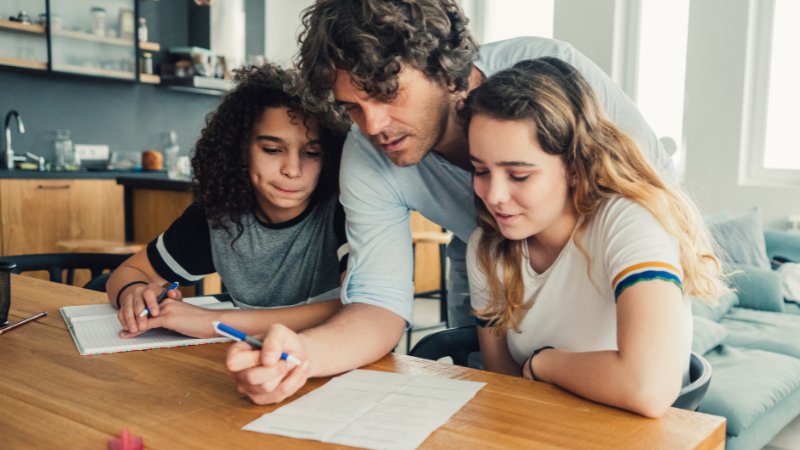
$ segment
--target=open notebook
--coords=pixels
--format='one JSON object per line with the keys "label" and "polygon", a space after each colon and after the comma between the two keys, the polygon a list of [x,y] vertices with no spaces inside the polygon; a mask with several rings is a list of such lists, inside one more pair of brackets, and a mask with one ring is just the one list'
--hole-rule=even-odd
{"label": "open notebook", "polygon": [[[62,307],[60,311],[71,334],[78,350],[81,355],[88,355],[150,349],[223,342],[230,341],[228,337],[218,337],[201,339],[190,337],[165,329],[153,329],[133,338],[123,339],[117,335],[122,329],[117,317],[117,310],[108,304],[95,304],[91,305],[71,306]],[[230,301],[221,301],[212,296],[184,298],[184,302],[210,309],[236,309]]]}

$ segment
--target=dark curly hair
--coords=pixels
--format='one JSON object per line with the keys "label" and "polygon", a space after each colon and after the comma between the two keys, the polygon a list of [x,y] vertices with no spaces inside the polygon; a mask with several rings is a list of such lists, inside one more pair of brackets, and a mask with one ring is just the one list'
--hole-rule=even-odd
{"label": "dark curly hair", "polygon": [[307,127],[313,122],[318,123],[323,159],[323,164],[318,184],[312,196],[316,199],[338,194],[338,172],[342,146],[346,130],[341,122],[336,121],[331,111],[318,111],[312,114],[296,92],[299,77],[295,71],[283,69],[275,65],[265,64],[236,70],[234,78],[236,87],[225,96],[217,109],[206,117],[206,124],[196,145],[192,159],[194,173],[192,191],[195,203],[204,208],[213,228],[225,228],[226,221],[232,221],[236,227],[236,240],[244,232],[241,215],[251,212],[256,207],[255,194],[248,173],[250,144],[254,125],[267,107],[286,107],[293,117],[300,117]]}
{"label": "dark curly hair", "polygon": [[430,79],[444,82],[453,92],[466,90],[472,65],[477,56],[477,47],[467,28],[468,20],[454,0],[320,0],[304,11],[302,18],[304,29],[299,38],[301,44],[297,63],[303,80],[307,85],[306,93],[315,102],[330,102],[332,98],[331,89],[335,81],[336,70],[346,70],[359,88],[375,98],[390,100],[397,94],[397,78],[403,62],[424,72]]}

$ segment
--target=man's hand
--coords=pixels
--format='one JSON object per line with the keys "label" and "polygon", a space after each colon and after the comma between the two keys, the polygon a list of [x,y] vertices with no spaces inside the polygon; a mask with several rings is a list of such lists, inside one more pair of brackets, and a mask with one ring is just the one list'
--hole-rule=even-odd
{"label": "man's hand", "polygon": [[[267,404],[280,402],[292,395],[305,384],[309,376],[309,363],[306,359],[308,354],[303,338],[283,325],[275,324],[270,327],[263,339],[263,346],[261,350],[255,350],[247,344],[242,342],[233,344],[229,349],[226,360],[227,369],[236,381],[239,392],[246,395],[256,404]],[[294,356],[303,362],[297,367],[280,359],[282,351]]]}

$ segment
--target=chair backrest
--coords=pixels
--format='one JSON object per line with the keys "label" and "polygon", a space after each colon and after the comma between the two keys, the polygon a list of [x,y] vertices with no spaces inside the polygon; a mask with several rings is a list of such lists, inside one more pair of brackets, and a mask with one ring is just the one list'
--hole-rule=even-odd
{"label": "chair backrest", "polygon": [[476,325],[448,329],[430,334],[422,338],[409,353],[409,355],[431,360],[436,360],[446,357],[451,357],[454,364],[462,366],[468,367],[469,355],[480,351],[477,334]]}
{"label": "chair backrest", "polygon": [[[409,355],[431,360],[436,360],[446,357],[451,357],[456,365],[468,367],[469,355],[480,351],[476,327],[473,325],[445,330],[430,334],[422,338],[409,353]],[[689,383],[681,389],[678,397],[672,406],[680,409],[696,410],[709,387],[712,373],[711,364],[699,354],[692,352],[690,357],[689,376]]]}
{"label": "chair backrest", "polygon": [[681,389],[680,394],[672,406],[677,408],[691,410],[696,410],[701,402],[710,385],[712,370],[710,363],[699,354],[692,352],[690,357],[689,376],[689,383]]}
{"label": "chair backrest", "polygon": [[68,270],[67,283],[72,285],[74,269],[88,269],[91,273],[92,280],[85,287],[95,290],[105,291],[105,283],[99,280],[105,270],[113,270],[132,255],[97,253],[53,253],[51,254],[38,254],[3,256],[0,260],[15,263],[16,267],[10,271],[18,274],[23,272],[44,270],[49,272],[50,281],[64,283],[63,271]]}

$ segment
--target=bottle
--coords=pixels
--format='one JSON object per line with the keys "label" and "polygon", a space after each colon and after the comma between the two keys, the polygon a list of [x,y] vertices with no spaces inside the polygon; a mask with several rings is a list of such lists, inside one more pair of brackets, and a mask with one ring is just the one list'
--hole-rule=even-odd
{"label": "bottle", "polygon": [[166,160],[167,174],[170,179],[181,178],[181,170],[178,163],[178,155],[180,151],[180,147],[177,143],[177,134],[173,129],[169,133],[169,142],[167,146],[164,150],[165,158]]}
{"label": "bottle", "polygon": [[138,21],[139,22],[137,35],[140,42],[148,42],[148,30],[145,17],[140,17]]}
{"label": "bottle", "polygon": [[152,53],[144,52],[142,55],[141,67],[140,69],[141,73],[148,74],[153,74],[153,64]]}

